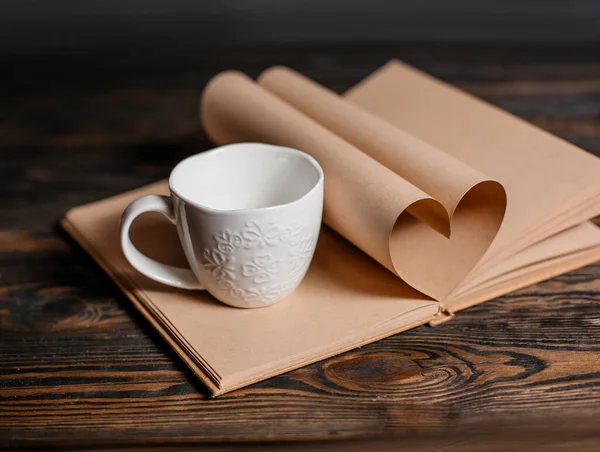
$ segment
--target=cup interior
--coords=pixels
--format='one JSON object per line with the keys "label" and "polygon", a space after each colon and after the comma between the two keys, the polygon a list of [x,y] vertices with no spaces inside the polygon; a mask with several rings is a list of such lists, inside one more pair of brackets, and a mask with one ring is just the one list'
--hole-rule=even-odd
{"label": "cup interior", "polygon": [[314,188],[322,178],[322,172],[316,161],[306,154],[294,149],[263,144],[242,143],[222,147],[189,157],[177,165],[171,174],[169,182],[171,190],[187,201],[210,209],[224,211],[264,208],[287,204],[302,198]]}

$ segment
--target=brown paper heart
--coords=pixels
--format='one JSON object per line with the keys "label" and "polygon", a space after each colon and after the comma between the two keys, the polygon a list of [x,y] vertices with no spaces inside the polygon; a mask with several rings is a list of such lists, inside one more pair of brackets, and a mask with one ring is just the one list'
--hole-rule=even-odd
{"label": "brown paper heart", "polygon": [[201,118],[208,135],[219,144],[247,141],[265,142],[297,148],[314,156],[323,168],[325,176],[324,222],[413,287],[434,299],[443,300],[469,273],[491,244],[500,226],[506,206],[505,192],[500,184],[417,138],[407,134],[287,68],[273,68],[260,76],[259,85],[241,73],[227,72],[216,76],[207,86],[201,99]]}
{"label": "brown paper heart", "polygon": [[412,209],[408,209],[400,215],[390,236],[390,256],[396,274],[414,288],[437,300],[443,300],[467,276],[490,246],[500,227],[506,208],[506,195],[502,186],[494,181],[485,181],[476,185],[462,197],[449,220],[451,232],[449,237],[443,235],[410,213]]}

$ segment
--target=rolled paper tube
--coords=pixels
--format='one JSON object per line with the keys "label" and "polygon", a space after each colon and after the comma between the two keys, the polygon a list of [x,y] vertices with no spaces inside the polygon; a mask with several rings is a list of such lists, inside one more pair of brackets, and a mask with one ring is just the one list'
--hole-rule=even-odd
{"label": "rolled paper tube", "polygon": [[[448,196],[441,203],[416,185],[349,142],[323,124],[320,117],[314,119],[298,108],[260,86],[242,73],[226,72],[215,77],[207,86],[201,100],[201,116],[206,132],[218,144],[246,141],[258,141],[294,147],[310,154],[318,160],[325,172],[325,196],[324,221],[348,240],[418,290],[436,299],[442,299],[465,277],[489,246],[501,222],[505,204],[504,190],[497,182],[481,179],[476,190],[469,190],[456,200],[456,206],[450,206]],[[339,99],[327,95],[315,98],[332,115],[341,114],[343,108],[331,107]],[[360,128],[361,124],[349,122],[346,126]],[[470,177],[477,172],[464,170]],[[291,80],[296,86],[298,80]],[[453,236],[449,239],[451,227]]]}

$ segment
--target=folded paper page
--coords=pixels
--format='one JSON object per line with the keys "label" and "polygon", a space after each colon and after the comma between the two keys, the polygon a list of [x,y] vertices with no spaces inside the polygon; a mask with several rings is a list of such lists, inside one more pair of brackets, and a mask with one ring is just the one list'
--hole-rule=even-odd
{"label": "folded paper page", "polygon": [[590,222],[585,222],[580,224],[528,247],[516,254],[494,266],[483,268],[473,273],[451,294],[450,299],[456,298],[467,292],[476,292],[481,290],[483,286],[495,282],[502,276],[538,263],[547,259],[553,259],[561,257],[558,250],[568,250],[568,254],[580,251],[584,251],[599,245],[595,232],[596,226]]}
{"label": "folded paper page", "polygon": [[[286,97],[281,98],[258,85],[242,74],[230,72],[218,76],[210,82],[202,97],[201,112],[205,130],[214,141],[221,144],[243,141],[260,141],[294,147],[310,154],[318,160],[325,172],[325,193],[324,222],[417,290],[438,300],[444,299],[468,274],[486,251],[499,229],[506,206],[505,192],[500,184],[420,141],[402,133],[370,114],[343,108],[346,102],[293,74],[291,80],[283,80],[282,85],[297,86],[297,98],[310,98],[315,110],[313,117],[309,117]],[[353,145],[366,143],[368,137],[373,137],[375,151],[367,153]],[[351,127],[358,130],[364,130],[364,134],[347,132],[350,142],[340,133]],[[276,79],[280,71],[286,77],[289,72],[282,70],[270,74],[266,81]],[[323,119],[335,116],[335,127]],[[322,107],[326,109],[323,117],[316,113]],[[435,199],[432,195],[441,195],[441,200]],[[412,159],[414,164],[402,164]],[[348,115],[347,123],[340,120]]]}
{"label": "folded paper page", "polygon": [[[346,99],[404,131],[421,139],[502,183],[509,199],[505,219],[496,239],[484,259],[493,263],[555,232],[551,227],[552,222],[561,221],[562,230],[600,214],[600,159],[510,114],[398,61],[392,61],[353,88],[345,95]],[[566,213],[595,195],[596,199],[584,217],[577,216],[569,217]]]}

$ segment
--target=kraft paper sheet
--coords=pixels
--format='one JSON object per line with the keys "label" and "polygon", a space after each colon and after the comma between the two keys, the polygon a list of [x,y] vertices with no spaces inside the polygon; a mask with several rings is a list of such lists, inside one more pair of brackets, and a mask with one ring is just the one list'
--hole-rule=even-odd
{"label": "kraft paper sheet", "polygon": [[[341,97],[288,69],[276,67],[265,72],[256,83],[240,73],[227,72],[209,82],[202,99],[201,116],[205,130],[219,144],[241,141],[262,141],[299,148],[317,158],[325,171],[325,222],[312,265],[304,281],[289,299],[267,309],[241,310],[222,305],[204,292],[183,291],[157,284],[134,271],[121,253],[118,236],[120,216],[130,201],[146,194],[169,192],[166,181],[68,211],[62,225],[106,270],[136,306],[215,395],[235,389],[439,318],[440,302],[453,312],[600,259],[600,229],[586,220],[600,213],[600,163],[595,157],[500,110],[398,62],[391,62]],[[174,227],[161,217],[150,213],[135,221],[131,240],[149,256],[172,265],[186,265]]]}

